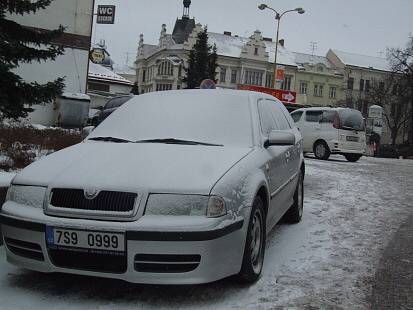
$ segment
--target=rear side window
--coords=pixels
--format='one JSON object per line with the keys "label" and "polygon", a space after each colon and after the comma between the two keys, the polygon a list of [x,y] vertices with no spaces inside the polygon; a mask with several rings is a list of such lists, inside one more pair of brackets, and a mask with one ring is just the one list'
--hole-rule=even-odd
{"label": "rear side window", "polygon": [[323,123],[333,123],[337,114],[337,112],[335,111],[324,111],[321,117],[320,121]]}
{"label": "rear side window", "polygon": [[362,131],[365,129],[364,120],[362,116],[361,112],[351,109],[342,109],[344,110],[339,110],[340,124],[341,128],[344,129]]}
{"label": "rear side window", "polygon": [[303,113],[303,111],[298,111],[291,113],[291,116],[295,123],[296,123],[300,120]]}
{"label": "rear side window", "polygon": [[323,114],[323,111],[306,111],[305,120],[308,122],[319,122]]}

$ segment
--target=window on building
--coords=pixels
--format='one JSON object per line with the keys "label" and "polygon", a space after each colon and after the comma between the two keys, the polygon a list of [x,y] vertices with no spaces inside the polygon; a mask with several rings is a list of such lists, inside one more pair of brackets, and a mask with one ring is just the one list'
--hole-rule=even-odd
{"label": "window on building", "polygon": [[156,84],[156,91],[162,91],[171,90],[172,88],[172,84]]}
{"label": "window on building", "polygon": [[108,84],[92,82],[88,82],[88,90],[100,91],[105,92],[110,92],[110,85]]}
{"label": "window on building", "polygon": [[336,97],[336,95],[337,87],[333,86],[331,86],[329,90],[329,98],[331,99],[335,99]]}
{"label": "window on building", "polygon": [[314,91],[313,95],[316,97],[322,97],[323,95],[323,85],[319,84],[315,84],[314,87]]}
{"label": "window on building", "polygon": [[302,94],[307,94],[308,85],[307,82],[300,82],[300,86],[299,93]]}
{"label": "window on building", "polygon": [[142,73],[142,82],[144,82],[145,84],[146,80],[146,69],[144,69]]}
{"label": "window on building", "polygon": [[173,74],[173,66],[171,62],[167,60],[163,61],[158,65],[158,75],[165,75],[172,76]]}
{"label": "window on building", "polygon": [[259,71],[247,70],[245,72],[244,80],[244,84],[251,85],[261,86],[262,84],[263,72]]}
{"label": "window on building", "polygon": [[254,50],[254,55],[258,55],[258,49],[257,46]]}
{"label": "window on building", "polygon": [[351,90],[354,88],[354,78],[350,77],[349,76],[347,83],[348,84],[347,87],[350,91]]}
{"label": "window on building", "polygon": [[178,68],[178,77],[180,78],[182,75],[182,64],[180,64]]}
{"label": "window on building", "polygon": [[269,72],[268,71],[266,75],[266,79],[265,86],[268,87],[272,87],[273,78],[274,74]]}
{"label": "window on building", "polygon": [[291,84],[292,76],[286,75],[285,74],[284,79],[281,83],[281,89],[286,90],[291,90]]}
{"label": "window on building", "polygon": [[226,81],[226,68],[222,67],[220,69],[220,83],[225,83]]}
{"label": "window on building", "polygon": [[231,72],[231,82],[232,84],[236,84],[237,82],[237,71],[236,69],[232,69]]}
{"label": "window on building", "polygon": [[365,91],[368,92],[370,91],[370,80],[366,80],[365,83]]}
{"label": "window on building", "polygon": [[360,83],[359,87],[360,91],[364,91],[364,79],[360,79]]}

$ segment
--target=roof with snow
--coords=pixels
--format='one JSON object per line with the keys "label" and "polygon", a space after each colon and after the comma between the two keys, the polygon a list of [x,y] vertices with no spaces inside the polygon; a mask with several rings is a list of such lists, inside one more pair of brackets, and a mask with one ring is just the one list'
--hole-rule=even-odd
{"label": "roof with snow", "polygon": [[88,77],[94,79],[103,80],[120,84],[133,85],[133,83],[112,71],[98,64],[92,63],[94,62],[89,62],[89,70]]}
{"label": "roof with snow", "polygon": [[347,65],[360,67],[373,69],[385,71],[389,71],[389,65],[388,61],[384,58],[356,54],[354,53],[346,52],[334,49],[331,49],[334,53],[340,60],[343,64]]}
{"label": "roof with snow", "polygon": [[322,64],[329,68],[332,68],[333,66],[327,58],[323,56],[308,54],[296,52],[294,52],[295,57],[295,61],[298,65],[309,64]]}
{"label": "roof with snow", "polygon": [[[251,40],[248,38],[236,36],[231,36],[223,34],[218,33],[208,32],[209,40],[209,44],[216,44],[217,50],[218,55],[238,58],[241,54],[242,49],[245,44]],[[285,65],[296,66],[294,53],[288,50],[281,46],[278,47],[277,63]],[[266,51],[269,55],[269,62],[274,62],[275,54],[275,49],[276,45],[275,42],[264,41],[266,47]]]}

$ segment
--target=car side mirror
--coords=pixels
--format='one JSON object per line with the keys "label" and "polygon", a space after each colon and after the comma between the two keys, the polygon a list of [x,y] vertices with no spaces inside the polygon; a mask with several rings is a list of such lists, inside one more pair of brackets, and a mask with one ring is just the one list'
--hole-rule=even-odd
{"label": "car side mirror", "polygon": [[82,129],[81,136],[82,142],[95,128],[95,126],[87,126]]}
{"label": "car side mirror", "polygon": [[270,133],[267,141],[265,142],[264,147],[275,146],[284,146],[295,145],[296,141],[295,136],[294,134],[290,132],[277,130],[274,130],[270,132]]}

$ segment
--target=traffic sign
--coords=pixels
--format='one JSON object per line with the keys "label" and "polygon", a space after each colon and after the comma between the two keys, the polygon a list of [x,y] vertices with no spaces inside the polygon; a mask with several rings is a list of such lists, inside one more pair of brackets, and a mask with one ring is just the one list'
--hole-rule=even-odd
{"label": "traffic sign", "polygon": [[97,20],[96,19],[97,24],[114,24],[115,18],[115,6],[113,5],[98,5]]}
{"label": "traffic sign", "polygon": [[276,72],[276,80],[279,81],[283,81],[284,79],[284,75],[285,71],[284,67],[277,67]]}
{"label": "traffic sign", "polygon": [[248,85],[239,85],[237,89],[244,90],[256,91],[259,92],[266,93],[275,97],[283,102],[288,103],[296,103],[296,92],[294,91],[285,90],[269,88],[265,87]]}

